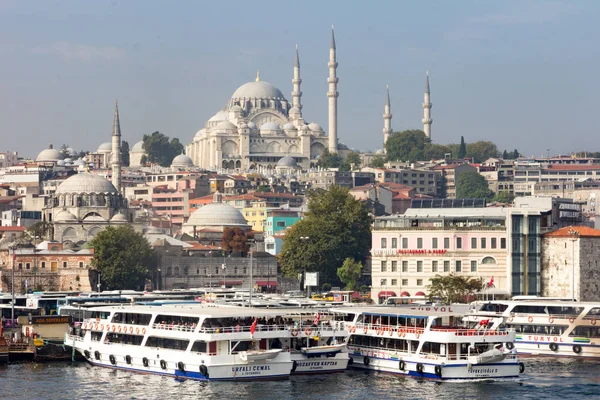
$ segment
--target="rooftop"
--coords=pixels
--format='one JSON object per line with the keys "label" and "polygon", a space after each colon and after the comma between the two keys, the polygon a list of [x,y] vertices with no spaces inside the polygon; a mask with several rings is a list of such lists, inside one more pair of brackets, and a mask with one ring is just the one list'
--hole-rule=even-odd
{"label": "rooftop", "polygon": [[561,228],[555,231],[544,234],[544,237],[569,238],[580,237],[600,237],[600,230],[599,230],[584,226],[566,226],[568,227]]}

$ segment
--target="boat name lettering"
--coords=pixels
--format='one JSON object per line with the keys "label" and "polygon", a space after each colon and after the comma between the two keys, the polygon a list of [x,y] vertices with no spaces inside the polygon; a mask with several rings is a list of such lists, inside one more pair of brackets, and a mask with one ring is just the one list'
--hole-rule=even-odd
{"label": "boat name lettering", "polygon": [[431,310],[438,312],[436,311],[443,312],[454,312],[451,307],[452,306],[446,307],[439,307],[435,306],[429,307],[425,307],[419,306],[421,307],[411,307],[412,310],[423,311],[433,311]]}
{"label": "boat name lettering", "polygon": [[555,336],[554,337],[550,336],[536,336],[528,335],[528,340],[538,341],[545,342],[564,342],[562,338]]}
{"label": "boat name lettering", "polygon": [[319,361],[315,362],[309,361],[305,361],[307,362],[298,362],[298,366],[305,367],[310,367],[329,366],[336,366],[338,362],[332,361]]}
{"label": "boat name lettering", "polygon": [[232,372],[245,372],[264,371],[270,371],[272,366],[268,365],[256,365],[254,366],[244,366],[232,367]]}
{"label": "boat name lettering", "polygon": [[469,368],[468,371],[469,374],[491,374],[498,373],[498,368]]}

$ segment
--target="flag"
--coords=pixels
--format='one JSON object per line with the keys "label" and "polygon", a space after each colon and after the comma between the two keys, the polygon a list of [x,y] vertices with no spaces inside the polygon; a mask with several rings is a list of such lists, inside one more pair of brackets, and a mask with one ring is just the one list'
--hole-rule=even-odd
{"label": "flag", "polygon": [[253,335],[256,329],[257,323],[257,319],[255,319],[251,325],[250,330],[251,334]]}
{"label": "flag", "polygon": [[487,326],[489,323],[490,322],[489,319],[487,320],[481,320],[479,324],[481,326]]}
{"label": "flag", "polygon": [[313,320],[314,325],[318,325],[320,321],[320,313],[317,313],[316,317],[314,318],[314,322]]}
{"label": "flag", "polygon": [[494,282],[494,277],[492,276],[490,281],[489,282],[487,286],[489,287],[493,286]]}

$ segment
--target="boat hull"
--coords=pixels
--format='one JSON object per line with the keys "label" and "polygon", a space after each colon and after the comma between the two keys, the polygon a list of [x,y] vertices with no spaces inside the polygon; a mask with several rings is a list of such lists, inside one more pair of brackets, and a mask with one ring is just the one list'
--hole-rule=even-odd
{"label": "boat hull", "polygon": [[320,357],[308,357],[307,355],[300,353],[292,353],[291,357],[294,362],[295,368],[292,373],[295,374],[317,374],[342,372],[347,370],[350,359],[348,352],[339,352],[333,356],[328,357],[324,356]]}

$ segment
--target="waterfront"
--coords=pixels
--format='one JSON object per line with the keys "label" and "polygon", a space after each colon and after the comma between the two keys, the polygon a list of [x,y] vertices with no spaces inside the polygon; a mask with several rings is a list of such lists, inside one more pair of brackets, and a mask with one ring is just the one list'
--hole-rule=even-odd
{"label": "waterfront", "polygon": [[171,378],[149,375],[136,374],[91,366],[85,363],[78,363],[73,367],[68,363],[53,363],[43,364],[33,363],[15,364],[0,367],[0,375],[2,379],[2,398],[15,399],[97,399],[153,399],[169,397],[177,398],[278,399],[380,399],[395,398],[418,399],[483,399],[487,398],[504,399],[512,398],[545,399],[557,398],[568,399],[597,398],[600,390],[600,364],[597,360],[534,358],[525,358],[526,370],[519,381],[479,382],[449,382],[439,383],[376,373],[368,373],[356,370],[340,374],[321,376],[296,376],[288,380],[261,382],[203,382],[191,381],[179,382]]}

